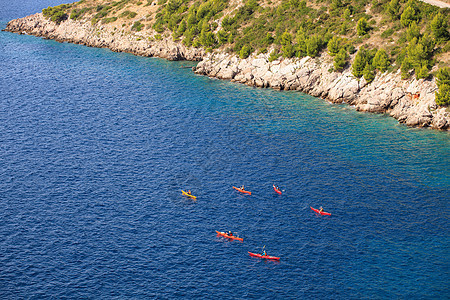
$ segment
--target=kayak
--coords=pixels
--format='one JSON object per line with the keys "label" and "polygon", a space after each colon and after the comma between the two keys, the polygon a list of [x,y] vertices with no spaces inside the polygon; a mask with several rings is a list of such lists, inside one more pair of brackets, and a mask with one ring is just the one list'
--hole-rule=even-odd
{"label": "kayak", "polygon": [[243,238],[241,238],[227,234],[228,233],[216,231],[217,234],[224,237],[234,240],[243,241]]}
{"label": "kayak", "polygon": [[277,189],[275,185],[273,185],[273,188],[275,192],[281,195],[282,193],[280,189]]}
{"label": "kayak", "polygon": [[196,199],[197,197],[190,194],[182,190],[181,189],[182,194],[193,199]]}
{"label": "kayak", "polygon": [[271,256],[267,255],[263,255],[250,252],[248,252],[250,256],[255,257],[266,259],[273,260],[280,260],[280,257]]}
{"label": "kayak", "polygon": [[244,190],[240,188],[234,187],[233,185],[233,188],[242,193],[245,193],[251,195],[251,192],[249,191]]}
{"label": "kayak", "polygon": [[331,213],[325,212],[324,211],[320,212],[319,209],[316,209],[312,207],[310,207],[311,209],[317,213],[318,213],[322,215],[331,215]]}

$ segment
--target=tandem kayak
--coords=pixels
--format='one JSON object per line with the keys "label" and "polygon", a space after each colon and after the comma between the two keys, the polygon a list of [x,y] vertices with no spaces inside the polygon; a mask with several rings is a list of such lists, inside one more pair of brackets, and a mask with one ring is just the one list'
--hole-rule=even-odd
{"label": "tandem kayak", "polygon": [[197,197],[190,194],[182,190],[181,189],[182,194],[193,199],[196,199]]}
{"label": "tandem kayak", "polygon": [[326,212],[322,211],[321,213],[319,209],[316,209],[312,207],[310,207],[312,210],[319,214],[324,215],[331,215],[331,213]]}
{"label": "tandem kayak", "polygon": [[221,236],[234,240],[243,241],[243,238],[235,237],[237,236],[230,235],[224,232],[220,232],[216,230],[216,233],[220,236]]}
{"label": "tandem kayak", "polygon": [[233,186],[233,188],[242,193],[245,193],[251,195],[251,192],[249,191],[244,190],[240,188]]}
{"label": "tandem kayak", "polygon": [[273,185],[273,188],[275,192],[281,195],[282,194],[281,190],[276,187],[277,186]]}
{"label": "tandem kayak", "polygon": [[273,260],[280,260],[280,257],[271,256],[267,255],[263,255],[250,252],[248,252],[250,256],[255,257],[266,259]]}

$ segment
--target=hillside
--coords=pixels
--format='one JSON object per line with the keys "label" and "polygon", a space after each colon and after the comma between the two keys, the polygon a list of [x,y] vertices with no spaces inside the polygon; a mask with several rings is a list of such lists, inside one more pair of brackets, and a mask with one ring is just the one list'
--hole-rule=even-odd
{"label": "hillside", "polygon": [[155,1],[123,0],[119,1],[99,0],[83,0],[76,3],[43,10],[44,14],[58,21],[67,18],[76,19],[85,18],[106,28],[123,33],[133,31],[148,39],[160,39],[165,36],[181,41],[187,46],[202,47],[209,51],[215,49],[237,53],[243,58],[253,52],[262,53],[270,51],[274,58],[281,56],[288,58],[292,57],[317,56],[332,41],[332,45],[327,48],[333,56],[338,54],[341,49],[339,70],[349,56],[362,46],[369,50],[366,55],[374,57],[377,49],[385,49],[392,71],[401,67],[405,77],[414,70],[423,78],[438,67],[450,67],[450,47],[448,29],[449,9],[441,9],[419,1],[402,2],[397,0],[368,1],[364,0],[343,1],[339,0],[307,2],[303,0],[276,1],[266,0],[257,1],[223,0],[192,1],[184,0]]}
{"label": "hillside", "polygon": [[345,102],[362,111],[388,113],[406,125],[450,129],[450,86],[448,9],[441,9],[422,2],[393,0],[384,2],[356,0],[348,2],[340,0],[309,2],[294,0],[287,1],[255,0],[214,0],[202,1],[162,0],[158,2],[131,0],[112,1],[102,0],[85,0],[44,9],[42,13],[9,22],[6,31],[31,34],[66,42],[79,43],[95,47],[107,47],[114,51],[123,51],[145,56],[156,56],[174,60],[203,60],[197,66],[196,73],[239,82],[254,86],[297,90],[338,103]]}

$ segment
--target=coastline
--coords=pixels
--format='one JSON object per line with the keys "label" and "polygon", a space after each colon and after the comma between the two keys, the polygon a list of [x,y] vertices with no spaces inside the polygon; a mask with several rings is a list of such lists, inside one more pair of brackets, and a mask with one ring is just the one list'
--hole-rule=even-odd
{"label": "coastline", "polygon": [[69,19],[57,24],[43,17],[42,13],[38,13],[8,22],[5,31],[32,35],[62,42],[66,42],[101,48],[107,48],[116,52],[126,52],[141,56],[164,58],[170,60],[183,60],[200,61],[195,69],[195,73],[257,87],[272,88],[280,90],[295,90],[336,103],[347,103],[354,106],[359,111],[388,114],[400,122],[412,127],[428,127],[441,130],[450,130],[450,114],[445,107],[438,107],[435,102],[435,92],[438,88],[434,80],[414,79],[402,80],[399,72],[378,74],[370,85],[363,79],[355,79],[348,67],[341,73],[328,71],[333,67],[332,57],[325,53],[316,58],[306,57],[299,59],[278,59],[269,63],[268,54],[251,55],[248,59],[241,59],[234,55],[223,53],[207,53],[201,48],[186,47],[180,42],[174,42],[170,37],[159,40],[149,39],[140,33],[113,31],[103,25],[93,25],[87,20],[76,21]]}

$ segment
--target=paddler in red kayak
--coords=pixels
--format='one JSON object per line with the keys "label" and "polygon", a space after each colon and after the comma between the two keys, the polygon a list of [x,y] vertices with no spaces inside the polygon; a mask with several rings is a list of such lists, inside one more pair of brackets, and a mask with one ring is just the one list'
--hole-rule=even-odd
{"label": "paddler in red kayak", "polygon": [[319,213],[323,212],[323,210],[324,210],[322,206],[319,208]]}
{"label": "paddler in red kayak", "polygon": [[243,184],[240,188],[240,189],[244,191],[245,189]]}
{"label": "paddler in red kayak", "polygon": [[267,256],[267,254],[265,250],[265,244],[262,250],[262,254],[260,255],[264,256]]}

